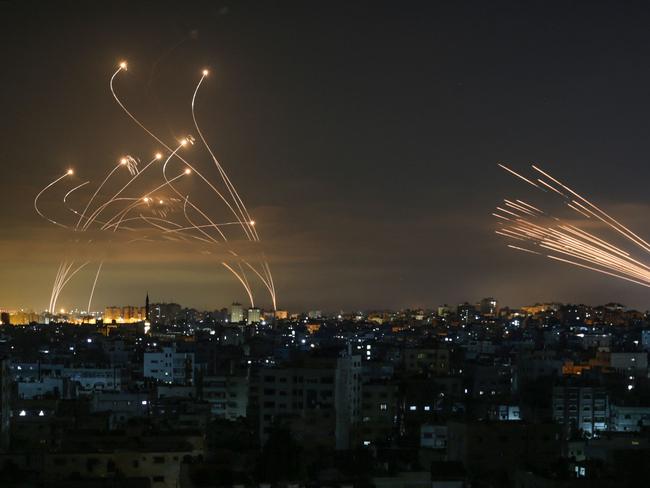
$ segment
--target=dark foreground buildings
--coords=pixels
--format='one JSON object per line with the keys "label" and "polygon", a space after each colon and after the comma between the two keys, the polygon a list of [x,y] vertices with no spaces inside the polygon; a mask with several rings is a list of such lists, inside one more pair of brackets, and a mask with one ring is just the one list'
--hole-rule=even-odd
{"label": "dark foreground buildings", "polygon": [[329,318],[318,312],[279,319],[258,310],[247,318],[242,310],[203,313],[176,305],[153,305],[145,313],[153,323],[150,328],[142,323],[3,325],[0,335],[0,487],[162,487],[301,486],[404,488],[509,487],[523,488],[644,486],[650,475],[650,384],[648,368],[650,329],[647,315],[612,304],[602,307],[544,304],[516,310],[498,309],[496,300],[486,299],[479,303],[427,310],[341,314]]}

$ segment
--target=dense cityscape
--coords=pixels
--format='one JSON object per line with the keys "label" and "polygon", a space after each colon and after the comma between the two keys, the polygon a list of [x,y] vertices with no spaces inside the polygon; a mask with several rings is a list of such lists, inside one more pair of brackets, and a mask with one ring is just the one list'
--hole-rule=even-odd
{"label": "dense cityscape", "polygon": [[0,170],[0,488],[636,488],[650,485],[650,219],[648,148],[650,5],[625,2],[416,1],[260,0],[4,0],[0,2]]}
{"label": "dense cityscape", "polygon": [[149,303],[148,295],[142,306],[108,307],[103,314],[34,316],[21,312],[3,311],[0,344],[2,355],[2,486],[105,486],[108,479],[120,486],[190,487],[288,483],[328,486],[426,487],[505,486],[615,486],[648,475],[647,457],[650,450],[650,382],[648,374],[650,315],[613,303],[597,306],[550,303],[511,309],[491,298],[428,310],[321,313],[267,312],[233,303],[229,308],[204,313],[174,303]]}

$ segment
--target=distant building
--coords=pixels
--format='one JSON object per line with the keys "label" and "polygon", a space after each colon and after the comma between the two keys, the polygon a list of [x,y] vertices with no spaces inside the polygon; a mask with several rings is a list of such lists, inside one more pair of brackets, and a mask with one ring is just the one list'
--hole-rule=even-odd
{"label": "distant building", "polygon": [[259,323],[261,322],[261,311],[259,308],[253,307],[254,308],[249,308],[247,312],[247,324],[249,325]]}
{"label": "distant building", "polygon": [[145,320],[147,314],[146,307],[130,306],[123,306],[121,307],[111,306],[105,308],[103,319],[104,323],[111,323],[124,324],[141,322]]}
{"label": "distant building", "polygon": [[279,320],[286,320],[288,317],[288,312],[285,310],[276,310],[275,313],[275,318]]}
{"label": "distant building", "polygon": [[474,306],[468,303],[464,303],[457,306],[457,315],[461,322],[465,324],[468,324],[474,321],[476,317],[476,310]]}
{"label": "distant building", "polygon": [[498,314],[498,303],[496,299],[489,297],[491,298],[485,298],[480,301],[479,308],[480,313],[485,316],[489,316],[493,317]]}
{"label": "distant building", "polygon": [[[159,325],[173,325],[179,316],[180,316],[182,308],[178,303],[156,303],[150,305],[149,315],[149,319],[151,323]],[[146,316],[146,309],[145,314]]]}
{"label": "distant building", "polygon": [[244,322],[244,310],[241,304],[236,302],[233,302],[230,309],[230,323],[240,323]]}

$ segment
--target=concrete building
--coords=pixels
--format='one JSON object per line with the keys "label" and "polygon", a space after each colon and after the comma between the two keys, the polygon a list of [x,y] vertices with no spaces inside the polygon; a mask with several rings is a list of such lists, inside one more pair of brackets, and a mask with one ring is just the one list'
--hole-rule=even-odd
{"label": "concrete building", "polygon": [[361,418],[361,423],[359,427],[359,433],[362,443],[372,443],[379,440],[384,440],[391,437],[397,426],[397,418],[399,406],[399,384],[385,381],[364,383],[362,387]]}
{"label": "concrete building", "polygon": [[244,310],[241,304],[233,302],[230,309],[230,323],[240,323],[244,322]]}
{"label": "concrete building", "polygon": [[249,391],[249,380],[247,376],[243,375],[239,376],[235,375],[224,375],[222,376],[207,376],[202,379],[201,390],[202,399],[206,401],[210,404],[212,416],[229,420],[236,420],[247,415]]}
{"label": "concrete building", "polygon": [[261,443],[265,443],[275,423],[284,423],[288,425],[296,437],[306,445],[318,445],[347,450],[352,445],[351,432],[358,424],[361,404],[361,356],[344,354],[336,356],[316,357],[306,358],[298,362],[275,368],[264,369],[260,371],[259,411]]}
{"label": "concrete building", "polygon": [[166,383],[192,384],[194,380],[194,353],[178,352],[175,345],[171,346],[164,346],[157,350],[145,352],[143,361],[144,377]]}
{"label": "concrete building", "polygon": [[582,431],[588,435],[593,435],[608,428],[609,414],[609,398],[605,389],[598,387],[581,387],[559,386],[553,388],[552,407],[552,414],[555,421],[573,430]]}
{"label": "concrete building", "polygon": [[610,408],[611,414],[609,427],[611,431],[622,432],[640,432],[644,428],[650,427],[650,406],[620,406],[612,404]]}
{"label": "concrete building", "polygon": [[254,308],[249,308],[247,312],[247,324],[250,325],[258,323],[260,323],[262,319],[261,316],[261,311],[259,308],[253,307]]}

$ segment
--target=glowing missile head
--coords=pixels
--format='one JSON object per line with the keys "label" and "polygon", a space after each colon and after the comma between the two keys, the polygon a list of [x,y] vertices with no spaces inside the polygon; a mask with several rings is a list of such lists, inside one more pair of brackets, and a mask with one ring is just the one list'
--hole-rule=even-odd
{"label": "glowing missile head", "polygon": [[160,199],[159,202],[160,206],[161,205],[164,203],[162,199]]}
{"label": "glowing missile head", "polygon": [[209,72],[207,69],[205,69],[202,71],[202,75],[204,76],[208,76]]}
{"label": "glowing missile head", "polygon": [[146,204],[147,203],[150,201],[150,198],[148,197],[144,197],[143,200]]}
{"label": "glowing missile head", "polygon": [[186,168],[184,172],[185,175],[189,175],[191,172],[192,171],[188,168]]}
{"label": "glowing missile head", "polygon": [[127,70],[128,68],[127,62],[126,61],[122,61],[121,63],[120,61],[119,67],[124,70]]}
{"label": "glowing missile head", "polygon": [[128,161],[126,158],[122,158],[120,161],[121,166],[122,165],[126,165]]}
{"label": "glowing missile head", "polygon": [[156,153],[155,155],[155,159],[159,160],[162,159],[162,154],[160,153]]}
{"label": "glowing missile head", "polygon": [[185,146],[187,143],[188,142],[187,139],[185,139],[185,138],[181,140],[180,143],[183,146]]}
{"label": "glowing missile head", "polygon": [[67,175],[73,175],[74,173],[73,169],[68,169],[67,171]]}
{"label": "glowing missile head", "polygon": [[256,224],[255,220],[252,220],[248,223],[252,226],[254,226]]}

